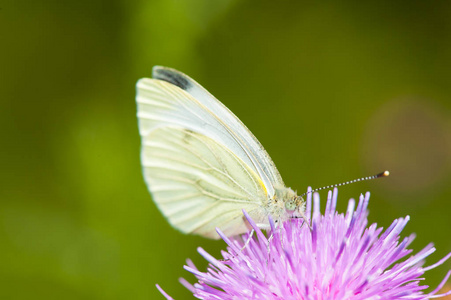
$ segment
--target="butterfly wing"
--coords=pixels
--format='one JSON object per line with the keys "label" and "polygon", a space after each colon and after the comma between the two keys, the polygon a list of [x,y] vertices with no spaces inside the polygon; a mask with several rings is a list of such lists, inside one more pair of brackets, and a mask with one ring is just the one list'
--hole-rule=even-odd
{"label": "butterfly wing", "polygon": [[[152,98],[161,103],[163,101],[171,106],[166,109],[159,109],[160,116],[165,116],[164,122],[178,124],[182,123],[190,129],[204,134],[216,140],[230,149],[253,169],[262,179],[269,194],[274,195],[275,186],[284,186],[283,181],[275,165],[263,147],[255,137],[239,119],[226,107],[212,95],[195,81],[186,75],[176,70],[164,67],[156,66],[153,70],[153,79],[143,79],[138,82],[138,104],[141,96],[148,99]],[[176,99],[163,99],[168,93],[172,94]],[[157,84],[170,83],[163,89]],[[151,126],[161,126],[161,119]],[[154,94],[155,89],[159,90],[159,94]],[[180,121],[180,117],[189,119]],[[153,111],[153,106],[147,108]]]}
{"label": "butterfly wing", "polygon": [[217,226],[227,235],[234,235],[248,231],[246,224],[243,219],[242,208],[250,213],[258,215],[266,198],[266,192],[263,184],[255,172],[231,151],[214,140],[202,134],[181,127],[165,126],[155,129],[143,138],[142,161],[144,174],[154,200],[161,211],[172,225],[185,233],[194,233],[210,238],[219,238],[215,230]]}
{"label": "butterfly wing", "polygon": [[[253,217],[258,218],[263,215],[265,201],[274,195],[276,186],[283,186],[283,182],[274,164],[259,142],[238,118],[216,99],[192,79],[177,71],[167,68],[155,67],[153,73],[155,79],[140,79],[137,84],[137,96],[139,127],[143,142],[142,151],[145,179],[155,201],[163,213],[176,228],[187,233],[192,232],[208,237],[217,237],[213,227],[220,227],[228,236],[246,231],[241,216],[241,210],[246,209]],[[178,148],[178,152],[173,153],[174,157],[184,157],[184,171],[174,175],[178,182],[173,179],[165,181],[158,177],[166,172],[171,172],[175,162],[168,159],[161,161],[159,150],[152,145],[152,141],[158,141],[164,147]],[[217,155],[206,160],[203,165],[216,165],[215,171],[188,168],[194,153],[209,153],[209,149],[215,149]],[[229,194],[211,184],[207,189],[200,188],[199,181],[186,179],[207,176],[206,182],[218,182],[218,169],[227,175],[226,182]],[[179,140],[189,132],[203,143],[197,142],[188,146]],[[163,139],[164,129],[175,134],[170,141]],[[179,185],[185,177],[184,189],[179,192],[169,190]],[[230,166],[219,163],[223,156],[228,158]],[[234,186],[229,179],[234,179],[240,186]],[[152,164],[164,163],[157,169]],[[168,190],[161,192],[162,186]],[[210,196],[204,195],[207,190]],[[190,209],[183,210],[186,205]],[[242,175],[243,169],[246,175]]]}

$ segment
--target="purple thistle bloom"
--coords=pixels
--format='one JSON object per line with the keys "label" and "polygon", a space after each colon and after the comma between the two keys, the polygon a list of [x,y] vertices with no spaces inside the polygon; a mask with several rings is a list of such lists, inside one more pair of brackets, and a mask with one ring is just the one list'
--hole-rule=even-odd
{"label": "purple thistle bloom", "polygon": [[[201,299],[345,299],[353,300],[374,299],[428,299],[451,295],[451,290],[443,294],[437,294],[451,275],[451,269],[437,288],[425,294],[426,285],[420,285],[424,272],[440,265],[451,257],[451,253],[435,264],[428,267],[423,267],[424,259],[436,250],[431,243],[417,254],[408,256],[413,251],[406,248],[414,240],[414,234],[401,240],[399,235],[409,220],[409,216],[395,220],[385,232],[376,223],[367,227],[369,193],[361,196],[356,211],[354,199],[349,201],[346,215],[336,213],[337,188],[333,194],[329,191],[325,214],[320,213],[319,195],[315,193],[313,197],[313,216],[311,216],[312,193],[307,196],[306,217],[311,225],[311,230],[302,219],[290,219],[277,229],[270,217],[271,230],[267,238],[244,211],[245,216],[256,232],[246,247],[240,251],[249,234],[234,238],[228,238],[218,231],[222,238],[228,245],[228,251],[222,251],[223,260],[215,259],[201,248],[197,250],[210,263],[207,272],[200,272],[189,259],[185,268],[197,277],[198,283],[192,285],[182,278],[181,283],[192,291],[195,297]],[[158,286],[167,299],[173,299]]]}

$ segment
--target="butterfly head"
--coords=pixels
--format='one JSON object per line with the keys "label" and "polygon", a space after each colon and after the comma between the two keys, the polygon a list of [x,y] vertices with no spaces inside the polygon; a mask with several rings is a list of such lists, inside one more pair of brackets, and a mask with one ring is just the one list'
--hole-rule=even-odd
{"label": "butterfly head", "polygon": [[296,192],[289,188],[284,187],[280,189],[276,189],[276,197],[281,200],[284,204],[284,208],[288,216],[296,218],[298,217],[302,217],[304,215],[305,207],[305,201],[302,197],[297,195]]}
{"label": "butterfly head", "polygon": [[285,207],[288,212],[292,212],[294,213],[297,211],[301,211],[303,212],[305,208],[305,202],[303,198],[299,196],[295,195],[292,198],[288,199],[289,200],[285,202]]}

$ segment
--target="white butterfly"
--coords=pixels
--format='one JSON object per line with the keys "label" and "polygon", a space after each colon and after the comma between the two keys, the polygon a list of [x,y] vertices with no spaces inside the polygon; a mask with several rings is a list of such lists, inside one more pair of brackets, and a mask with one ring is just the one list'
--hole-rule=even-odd
{"label": "white butterfly", "polygon": [[228,237],[247,232],[250,228],[242,213],[243,208],[261,228],[268,229],[268,214],[281,223],[291,217],[302,217],[305,209],[304,200],[291,189],[286,187],[278,171],[270,157],[255,137],[236,116],[212,95],[191,78],[173,69],[157,66],[153,70],[153,79],[143,78],[137,82],[137,99],[139,128],[142,139],[142,149],[141,156],[145,180],[157,206],[173,226],[184,233],[191,233],[214,239],[220,238],[215,229],[220,228]]}

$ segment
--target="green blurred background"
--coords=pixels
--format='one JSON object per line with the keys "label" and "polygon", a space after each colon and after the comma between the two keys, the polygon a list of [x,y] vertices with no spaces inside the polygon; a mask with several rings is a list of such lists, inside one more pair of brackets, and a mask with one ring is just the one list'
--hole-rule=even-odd
{"label": "green blurred background", "polygon": [[[0,212],[0,299],[162,299],[154,286],[157,282],[172,296],[182,300],[190,295],[176,280],[182,276],[193,282],[193,276],[182,269],[186,258],[191,258],[202,270],[207,265],[195,250],[199,245],[218,257],[225,243],[181,234],[169,226],[152,202],[142,178],[139,157],[140,142],[137,128],[134,85],[138,78],[151,76],[151,66],[158,64],[179,69],[197,80],[236,114],[258,138],[275,161],[287,185],[299,191],[349,180],[389,169],[391,177],[340,188],[339,209],[344,210],[348,199],[368,190],[372,192],[370,220],[386,227],[395,219],[408,214],[412,218],[403,235],[417,232],[417,238],[412,245],[416,252],[433,240],[437,248],[426,264],[432,264],[451,251],[451,72],[451,1],[387,1],[293,1],[183,0],[123,1],[78,0],[74,1],[2,1],[0,5],[0,119],[2,130]],[[436,285],[451,267],[451,261],[428,273],[426,284]]]}

